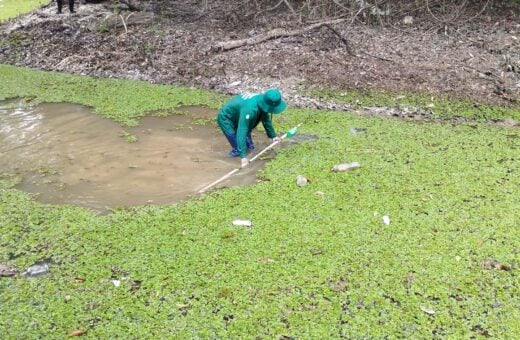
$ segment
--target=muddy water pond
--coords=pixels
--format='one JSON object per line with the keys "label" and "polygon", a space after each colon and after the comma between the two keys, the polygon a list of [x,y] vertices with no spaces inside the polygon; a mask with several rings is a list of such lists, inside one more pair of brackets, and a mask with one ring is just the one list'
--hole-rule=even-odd
{"label": "muddy water pond", "polygon": [[[165,205],[185,199],[196,194],[198,190],[237,167],[240,160],[225,157],[230,148],[214,122],[216,111],[204,108],[191,107],[182,109],[181,113],[166,117],[144,117],[138,127],[123,127],[111,120],[96,115],[87,107],[69,104],[42,104],[30,108],[12,101],[0,103],[0,176],[16,176],[21,179],[16,188],[33,194],[40,202],[56,204],[72,204],[103,211],[116,207],[126,207],[150,204]],[[242,185],[253,183],[256,179],[256,172],[264,165],[261,159],[218,186]],[[255,138],[257,152],[269,144],[263,132],[257,132]]]}

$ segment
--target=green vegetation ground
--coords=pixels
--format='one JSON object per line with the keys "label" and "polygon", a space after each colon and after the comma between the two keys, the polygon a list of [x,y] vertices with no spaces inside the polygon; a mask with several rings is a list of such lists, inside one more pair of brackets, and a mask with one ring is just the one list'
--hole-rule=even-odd
{"label": "green vegetation ground", "polygon": [[365,106],[392,107],[399,106],[420,108],[432,112],[434,116],[442,118],[459,117],[472,119],[480,121],[492,121],[501,120],[509,118],[520,120],[520,105],[514,103],[509,107],[475,103],[469,100],[459,99],[446,96],[433,96],[426,93],[414,93],[412,92],[400,93],[388,91],[364,90],[356,90],[342,91],[326,89],[323,88],[306,91],[308,95],[331,100],[331,99],[356,105]]}
{"label": "green vegetation ground", "polygon": [[24,98],[31,104],[36,104],[40,102],[70,102],[93,107],[96,113],[128,126],[134,126],[138,124],[138,118],[147,114],[159,115],[172,113],[178,106],[203,105],[216,108],[224,101],[225,97],[208,91],[192,90],[176,86],[154,85],[144,82],[106,79],[102,81],[87,77],[79,77],[71,74],[42,72],[24,68],[19,68],[0,64],[0,100],[17,97]]}
{"label": "green vegetation ground", "polygon": [[[520,333],[520,284],[518,276],[520,241],[520,195],[520,130],[476,123],[464,124],[415,123],[391,119],[359,117],[348,113],[289,109],[274,120],[279,132],[303,121],[302,133],[318,135],[319,140],[282,149],[260,174],[263,181],[253,186],[221,190],[173,206],[119,209],[104,217],[79,207],[42,205],[28,195],[12,188],[13,180],[7,173],[0,182],[0,262],[25,268],[40,260],[50,260],[51,275],[37,278],[0,278],[0,332],[3,338],[61,338],[76,330],[86,331],[86,337],[277,338],[284,336],[299,338],[384,338],[461,338],[478,337],[513,338]],[[98,113],[132,125],[145,112],[173,110],[179,104],[219,106],[223,97],[204,91],[138,82],[103,80],[0,66],[0,98],[29,97],[34,101],[69,101],[92,106]],[[334,164],[358,161],[363,166],[354,172],[333,174],[330,170]],[[252,228],[234,227],[231,222],[236,218],[253,220]],[[304,175],[312,181],[305,187],[296,186],[296,175]],[[352,128],[367,128],[367,133],[354,135],[348,131]],[[382,223],[383,214],[390,216],[391,225]],[[117,288],[111,280],[121,280]]]}
{"label": "green vegetation ground", "polygon": [[9,19],[28,12],[37,8],[44,4],[49,3],[49,0],[0,0],[0,22],[2,22]]}

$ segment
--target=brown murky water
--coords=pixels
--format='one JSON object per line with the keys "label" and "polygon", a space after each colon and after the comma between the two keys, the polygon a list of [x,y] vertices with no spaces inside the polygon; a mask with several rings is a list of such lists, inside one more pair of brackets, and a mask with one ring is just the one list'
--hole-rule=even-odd
{"label": "brown murky water", "polygon": [[[23,178],[17,189],[36,194],[37,199],[45,203],[61,204],[66,203],[82,206],[102,211],[115,207],[124,207],[151,204],[163,205],[175,202],[196,194],[198,190],[237,167],[240,160],[225,157],[230,147],[214,122],[216,111],[203,108],[184,108],[185,114],[166,117],[146,117],[141,120],[139,127],[123,128],[117,123],[94,114],[90,109],[83,106],[67,104],[44,104],[33,107],[8,109],[0,107],[0,173],[16,174]],[[220,185],[225,186],[249,184],[255,181],[257,170],[263,166],[264,161],[257,161]],[[267,138],[259,131],[255,139],[257,152],[268,144]],[[133,136],[138,139],[134,142],[126,141]]]}

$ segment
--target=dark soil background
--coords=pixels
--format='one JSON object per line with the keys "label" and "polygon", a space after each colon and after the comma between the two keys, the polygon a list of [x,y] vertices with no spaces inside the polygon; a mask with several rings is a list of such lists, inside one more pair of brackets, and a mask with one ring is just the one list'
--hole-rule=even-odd
{"label": "dark soil background", "polygon": [[77,6],[77,13],[57,15],[54,3],[0,26],[0,63],[96,76],[144,80],[157,83],[175,83],[213,89],[223,92],[258,91],[271,87],[280,87],[292,105],[307,106],[311,104],[298,94],[298,90],[326,87],[343,91],[351,89],[381,89],[395,91],[427,91],[435,95],[446,95],[474,100],[477,104],[497,104],[510,107],[520,107],[520,4],[513,2],[478,2],[457,12],[457,6],[411,9],[403,5],[388,14],[366,10],[344,16],[344,21],[327,27],[323,26],[298,35],[283,37],[226,51],[215,48],[218,43],[232,40],[258,37],[274,29],[288,31],[301,29],[319,21],[330,19],[330,12],[322,19],[315,13],[304,18],[283,2],[263,9],[226,1],[153,1],[138,9],[119,4],[116,14],[112,3],[82,4]]}

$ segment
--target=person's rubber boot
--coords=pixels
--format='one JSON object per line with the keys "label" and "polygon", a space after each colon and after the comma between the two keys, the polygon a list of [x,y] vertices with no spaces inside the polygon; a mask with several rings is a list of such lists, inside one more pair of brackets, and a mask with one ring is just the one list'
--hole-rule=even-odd
{"label": "person's rubber boot", "polygon": [[254,150],[255,146],[254,147],[254,143],[251,137],[252,136],[247,136],[246,141],[246,145],[248,150]]}
{"label": "person's rubber boot", "polygon": [[240,155],[238,151],[239,150],[233,149],[231,149],[228,153],[228,157],[232,158],[234,157],[238,157]]}

